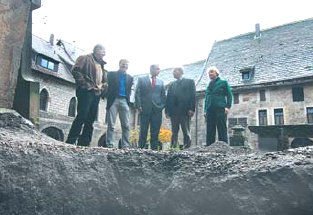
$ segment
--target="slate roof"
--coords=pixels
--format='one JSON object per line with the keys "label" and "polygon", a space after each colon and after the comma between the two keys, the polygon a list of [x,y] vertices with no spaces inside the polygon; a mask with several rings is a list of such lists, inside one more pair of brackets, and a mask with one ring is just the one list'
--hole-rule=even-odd
{"label": "slate roof", "polygon": [[[197,83],[200,79],[204,69],[206,60],[201,60],[194,63],[182,65],[184,69],[184,73],[183,77],[192,79]],[[168,68],[161,70],[158,76],[158,78],[162,79],[164,82],[165,86],[166,86],[171,82],[175,80],[173,76],[173,68]],[[134,75],[134,84],[132,88],[132,92],[130,98],[130,100],[133,104],[135,101],[135,97],[134,99],[136,85],[137,83],[138,78],[140,77],[149,75],[151,73],[145,73],[147,74]]]}
{"label": "slate roof", "polygon": [[46,69],[38,65],[36,65],[34,56],[32,59],[32,69],[36,71],[62,79],[72,83],[76,83],[72,75],[70,70],[75,61],[80,55],[85,54],[83,50],[78,48],[73,45],[62,40],[59,40],[59,42],[53,45],[50,44],[50,42],[44,40],[32,34],[32,49],[35,54],[41,54],[45,56],[50,58],[59,63],[58,71],[56,72]]}
{"label": "slate roof", "polygon": [[[214,43],[208,59],[208,66],[217,66],[220,71],[220,75],[222,79],[226,79],[232,87],[252,86],[274,82],[307,77],[313,77],[313,18],[296,22],[268,29],[261,31],[261,38],[255,38],[255,32],[245,34]],[[254,75],[252,79],[248,81],[243,81],[239,70],[254,67]],[[209,81],[207,75],[205,73],[197,86],[197,91],[205,89]]]}
{"label": "slate roof", "polygon": [[[197,84],[197,82],[200,78],[204,68],[205,62],[205,60],[201,60],[194,63],[193,63],[182,65],[184,69],[184,73],[183,77],[193,79]],[[170,68],[162,69],[157,77],[163,80],[165,85],[167,85],[171,82],[175,80],[173,76],[173,71],[174,67]],[[136,84],[138,77],[146,76],[150,73],[145,73],[147,74],[136,75],[134,76],[135,82]]]}

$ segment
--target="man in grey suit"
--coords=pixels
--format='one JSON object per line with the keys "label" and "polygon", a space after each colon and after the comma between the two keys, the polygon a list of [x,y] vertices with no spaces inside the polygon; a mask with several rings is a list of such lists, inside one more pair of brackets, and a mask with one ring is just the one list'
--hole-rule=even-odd
{"label": "man in grey suit", "polygon": [[196,92],[195,87],[195,82],[191,79],[183,78],[183,67],[176,67],[173,71],[173,75],[176,80],[170,84],[168,91],[165,110],[166,117],[171,119],[172,131],[172,136],[171,147],[176,149],[178,140],[178,134],[180,126],[181,126],[183,134],[183,148],[189,148],[191,145],[190,124],[191,118],[194,114],[195,110]]}
{"label": "man in grey suit", "polygon": [[162,80],[157,77],[160,71],[159,65],[155,64],[150,66],[150,75],[144,77],[140,77],[138,80],[135,95],[135,100],[136,106],[140,113],[140,123],[139,146],[141,148],[146,148],[147,136],[149,125],[150,127],[150,142],[152,150],[157,150],[159,142],[158,137],[160,129],[162,122],[162,111],[165,106],[166,99],[165,90],[164,84]]}

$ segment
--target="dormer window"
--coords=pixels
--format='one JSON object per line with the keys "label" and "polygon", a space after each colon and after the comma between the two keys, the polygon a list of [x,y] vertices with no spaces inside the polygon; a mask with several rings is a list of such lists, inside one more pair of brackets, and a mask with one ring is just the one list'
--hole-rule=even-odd
{"label": "dormer window", "polygon": [[249,67],[241,69],[240,72],[242,76],[242,80],[245,81],[251,80],[254,73],[254,71],[255,67],[253,66],[254,67]]}
{"label": "dormer window", "polygon": [[251,76],[251,72],[242,72],[242,80],[250,80]]}
{"label": "dormer window", "polygon": [[42,55],[38,55],[36,60],[36,64],[42,67],[53,71],[57,71],[58,69],[58,63],[49,58],[46,57]]}

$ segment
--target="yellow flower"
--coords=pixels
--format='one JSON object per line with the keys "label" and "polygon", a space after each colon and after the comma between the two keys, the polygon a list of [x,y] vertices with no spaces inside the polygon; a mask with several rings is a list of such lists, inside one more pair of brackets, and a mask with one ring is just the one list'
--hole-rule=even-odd
{"label": "yellow flower", "polygon": [[137,145],[137,144],[139,140],[139,130],[137,129],[132,129],[130,132],[129,140],[132,146],[133,145]]}
{"label": "yellow flower", "polygon": [[[163,143],[170,142],[171,140],[172,133],[171,130],[165,128],[161,128],[158,137],[160,142]],[[130,132],[130,136],[129,140],[130,142],[133,146],[138,145],[139,139],[139,129],[132,129]],[[151,142],[150,141],[150,133],[148,130],[147,143]]]}
{"label": "yellow flower", "polygon": [[172,133],[171,130],[165,128],[161,128],[159,134],[159,141],[162,143],[170,142],[171,140]]}

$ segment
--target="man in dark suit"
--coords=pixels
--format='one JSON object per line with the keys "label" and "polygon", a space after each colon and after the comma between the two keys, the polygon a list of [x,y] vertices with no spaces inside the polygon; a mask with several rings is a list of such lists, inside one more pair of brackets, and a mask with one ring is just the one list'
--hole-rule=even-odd
{"label": "man in dark suit", "polygon": [[190,79],[183,78],[183,67],[176,67],[173,71],[173,75],[176,80],[170,84],[168,91],[165,110],[166,116],[171,119],[172,131],[172,138],[171,147],[176,149],[178,140],[178,134],[180,126],[181,126],[183,134],[183,148],[188,148],[191,146],[190,123],[191,117],[194,115],[195,109],[196,92],[194,80]]}
{"label": "man in dark suit", "polygon": [[232,104],[232,97],[233,97],[231,89],[227,81],[219,78],[219,70],[215,67],[211,67],[207,69],[210,80],[209,84],[206,90],[205,97],[205,104],[204,111],[206,119],[207,127],[207,136],[206,145],[208,146],[215,142],[216,134],[216,128],[218,132],[218,140],[228,143],[227,126],[226,124],[227,116]]}
{"label": "man in dark suit", "polygon": [[152,150],[157,150],[159,142],[158,137],[160,129],[162,122],[162,111],[165,105],[166,100],[165,89],[164,84],[162,80],[157,78],[157,76],[160,72],[159,65],[155,64],[150,66],[150,75],[144,77],[140,77],[138,80],[135,94],[135,98],[136,106],[140,113],[140,124],[139,147],[142,148],[146,148],[147,136],[149,126],[150,124],[150,142]]}
{"label": "man in dark suit", "polygon": [[114,141],[114,131],[117,115],[118,113],[121,124],[122,130],[121,148],[125,148],[129,147],[129,134],[130,130],[129,121],[130,116],[129,115],[129,110],[130,96],[131,90],[133,83],[133,77],[126,73],[128,68],[128,64],[129,64],[128,60],[122,59],[119,63],[119,70],[115,72],[109,72],[107,76],[108,78],[108,90],[106,95],[107,99],[107,125],[108,123],[107,130],[106,141],[107,147],[118,147],[118,143]]}

